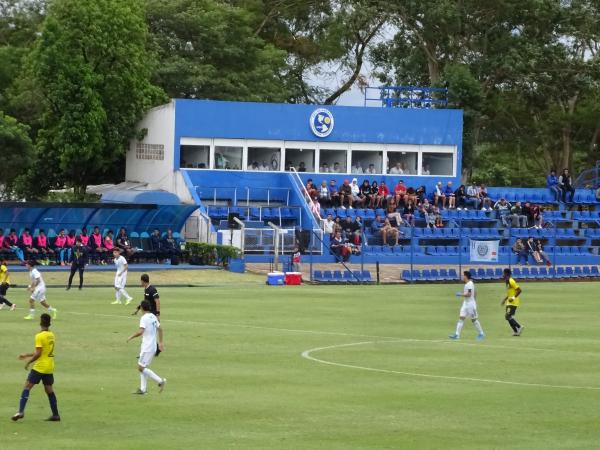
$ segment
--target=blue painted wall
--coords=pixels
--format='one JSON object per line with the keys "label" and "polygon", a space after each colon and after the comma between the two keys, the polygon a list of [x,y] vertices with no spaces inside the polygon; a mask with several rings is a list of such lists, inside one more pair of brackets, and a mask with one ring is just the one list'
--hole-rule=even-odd
{"label": "blue painted wall", "polygon": [[175,99],[175,147],[174,168],[178,169],[180,165],[179,150],[180,137],[281,140],[325,142],[350,142],[392,144],[417,144],[457,145],[458,159],[457,173],[461,173],[463,111],[450,109],[415,109],[326,106],[334,116],[335,125],[331,134],[325,138],[318,138],[310,131],[309,120],[311,114],[319,105],[282,104]]}

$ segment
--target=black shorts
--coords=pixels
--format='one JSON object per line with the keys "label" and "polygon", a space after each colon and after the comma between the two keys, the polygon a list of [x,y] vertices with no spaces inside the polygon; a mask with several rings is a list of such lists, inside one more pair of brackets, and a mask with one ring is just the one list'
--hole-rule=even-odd
{"label": "black shorts", "polygon": [[511,317],[515,315],[518,307],[513,305],[507,305],[506,308],[506,315]]}
{"label": "black shorts", "polygon": [[9,288],[9,284],[5,283],[1,283],[3,284],[0,284],[0,296],[2,296],[6,295],[7,291]]}
{"label": "black shorts", "polygon": [[27,381],[32,384],[37,385],[42,381],[45,386],[53,385],[54,381],[53,374],[44,374],[40,373],[35,370],[31,370],[28,376]]}

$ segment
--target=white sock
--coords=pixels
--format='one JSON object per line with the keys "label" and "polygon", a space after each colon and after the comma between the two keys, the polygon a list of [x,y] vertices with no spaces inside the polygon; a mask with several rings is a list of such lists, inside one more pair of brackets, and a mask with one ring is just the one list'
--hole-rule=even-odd
{"label": "white sock", "polygon": [[120,289],[117,289],[115,292],[115,296],[117,301],[120,302],[121,302],[121,294]]}
{"label": "white sock", "polygon": [[162,382],[162,378],[160,377],[150,369],[149,368],[145,368],[142,373],[145,375],[158,383]]}
{"label": "white sock", "polygon": [[483,335],[484,333],[484,332],[480,323],[477,319],[473,321],[473,324],[480,335]]}
{"label": "white sock", "polygon": [[459,319],[457,323],[455,335],[460,336],[462,329],[464,325],[464,320],[460,319]]}
{"label": "white sock", "polygon": [[140,390],[144,392],[147,390],[147,379],[146,375],[142,372],[140,374]]}
{"label": "white sock", "polygon": [[128,300],[130,300],[132,298],[127,292],[124,288],[121,288],[119,292],[120,292],[122,296],[123,296]]}
{"label": "white sock", "polygon": [[35,309],[31,308],[29,311],[31,316],[34,316],[35,314]]}
{"label": "white sock", "polygon": [[55,310],[52,306],[48,306],[47,311],[50,312],[54,311]]}

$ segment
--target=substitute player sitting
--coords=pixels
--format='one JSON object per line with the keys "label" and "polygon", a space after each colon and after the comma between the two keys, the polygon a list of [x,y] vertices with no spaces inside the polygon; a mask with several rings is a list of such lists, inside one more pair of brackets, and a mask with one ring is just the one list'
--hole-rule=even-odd
{"label": "substitute player sitting", "polygon": [[455,333],[449,336],[450,339],[459,340],[464,324],[465,318],[470,317],[478,333],[477,340],[482,340],[485,338],[485,334],[479,321],[478,317],[476,301],[475,286],[472,280],[472,276],[470,271],[464,271],[463,275],[463,279],[465,283],[464,288],[462,293],[458,292],[456,294],[457,297],[463,297],[463,302],[460,311]]}
{"label": "substitute player sitting", "polygon": [[57,405],[57,399],[53,390],[54,376],[53,378],[54,365],[55,336],[49,329],[51,322],[51,316],[45,313],[40,316],[40,323],[41,331],[35,337],[35,349],[33,353],[26,353],[20,354],[18,358],[22,360],[29,358],[25,366],[25,370],[28,370],[30,365],[33,364],[22,392],[18,412],[12,416],[12,420],[16,421],[24,418],[24,412],[32,387],[42,381],[48,398],[52,414],[46,421],[61,421]]}
{"label": "substitute player sitting", "polygon": [[520,305],[520,295],[522,291],[520,287],[512,276],[511,270],[507,268],[503,272],[503,278],[506,284],[507,290],[507,296],[502,300],[501,305],[506,307],[505,312],[505,318],[513,331],[513,336],[520,336],[524,328],[514,319],[517,309]]}

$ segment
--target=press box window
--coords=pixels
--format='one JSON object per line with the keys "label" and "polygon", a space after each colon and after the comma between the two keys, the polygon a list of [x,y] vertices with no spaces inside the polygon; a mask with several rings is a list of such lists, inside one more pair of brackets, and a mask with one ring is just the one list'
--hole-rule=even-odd
{"label": "press box window", "polygon": [[347,163],[346,165],[347,157],[347,150],[333,150],[321,149],[320,152],[320,165],[319,172],[324,173],[347,173]]}
{"label": "press box window", "polygon": [[243,158],[243,147],[227,146],[215,146],[215,169],[236,170],[242,170],[243,166],[242,160]]}
{"label": "press box window", "polygon": [[257,147],[248,147],[248,163],[247,170],[256,171],[280,171],[281,152],[279,148]]}
{"label": "press box window", "polygon": [[429,175],[446,176],[453,176],[453,153],[444,153],[424,152],[422,156],[423,167],[422,168],[421,174],[426,175],[429,171]]}
{"label": "press box window", "polygon": [[189,168],[208,169],[209,167],[210,146],[206,145],[180,145],[181,152],[180,155],[180,168]]}

